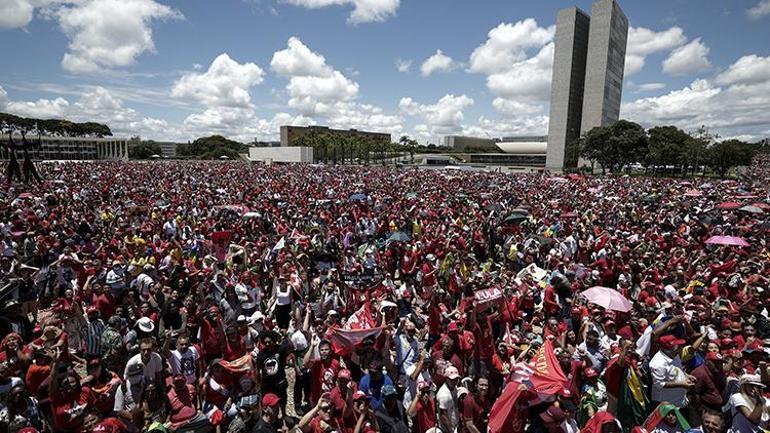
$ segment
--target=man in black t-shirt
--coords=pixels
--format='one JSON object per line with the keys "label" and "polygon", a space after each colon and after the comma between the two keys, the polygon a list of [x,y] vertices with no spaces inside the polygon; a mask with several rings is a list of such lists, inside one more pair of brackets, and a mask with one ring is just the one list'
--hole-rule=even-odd
{"label": "man in black t-shirt", "polygon": [[256,363],[262,392],[266,394],[273,393],[279,397],[281,408],[285,410],[287,384],[285,370],[286,360],[289,354],[288,340],[284,339],[278,346],[279,335],[273,331],[266,331],[260,335],[263,346],[256,359]]}

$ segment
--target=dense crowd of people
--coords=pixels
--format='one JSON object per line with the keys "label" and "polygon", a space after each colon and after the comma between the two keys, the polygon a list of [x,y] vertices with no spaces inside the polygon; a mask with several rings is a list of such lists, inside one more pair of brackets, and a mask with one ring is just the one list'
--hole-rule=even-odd
{"label": "dense crowd of people", "polygon": [[589,177],[363,166],[257,165],[241,162],[43,162],[37,167],[44,181],[38,184],[5,183],[0,190],[0,296],[3,300],[0,332],[0,432],[220,432],[387,433],[654,432],[755,433],[770,428],[768,355],[770,350],[768,229],[770,160],[758,158],[742,180],[670,179],[629,176]]}

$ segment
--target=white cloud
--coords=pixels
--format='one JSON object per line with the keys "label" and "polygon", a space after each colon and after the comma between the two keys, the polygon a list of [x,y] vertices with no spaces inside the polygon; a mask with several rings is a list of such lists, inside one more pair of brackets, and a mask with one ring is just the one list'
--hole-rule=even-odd
{"label": "white cloud", "polygon": [[666,84],[664,83],[646,83],[638,85],[638,90],[643,92],[650,91],[660,90],[666,88]]}
{"label": "white cloud", "polygon": [[436,72],[442,72],[450,71],[456,67],[456,64],[451,57],[444,54],[441,50],[437,50],[434,54],[425,60],[422,64],[420,69],[422,77],[427,77]]}
{"label": "white cloud", "polygon": [[23,27],[29,24],[33,18],[34,6],[30,0],[3,0],[0,4],[0,28],[4,28],[8,29],[13,28]]}
{"label": "white cloud", "polygon": [[399,106],[402,111],[411,116],[422,120],[431,134],[446,134],[459,131],[464,117],[463,111],[474,104],[474,100],[464,94],[456,96],[452,94],[448,94],[443,97],[433,104],[422,104],[415,101],[410,97],[404,97],[399,101]]}
{"label": "white cloud", "polygon": [[7,105],[8,101],[8,97],[7,93],[4,88],[0,85],[0,110],[5,109]]}
{"label": "white cloud", "polygon": [[171,92],[171,97],[182,98],[189,98],[197,100],[208,106],[247,107],[251,106],[250,88],[259,84],[263,81],[264,71],[257,65],[253,63],[239,63],[224,53],[215,58],[205,73],[189,73],[182,76],[174,85]]}
{"label": "white cloud", "polygon": [[69,102],[61,97],[52,100],[43,98],[33,101],[11,101],[6,104],[6,110],[11,113],[24,117],[39,118],[61,118],[65,116],[69,109]]}
{"label": "white cloud", "polygon": [[102,87],[93,87],[81,93],[79,98],[76,102],[72,103],[62,97],[51,99],[42,98],[35,101],[17,101],[9,100],[4,89],[0,85],[0,107],[3,107],[3,98],[5,98],[5,110],[9,113],[25,117],[46,119],[53,118],[62,118],[78,122],[97,122],[107,124],[115,135],[121,135],[125,136],[138,134],[144,137],[164,139],[180,139],[181,132],[179,128],[174,128],[167,121],[143,116],[135,110],[123,106],[123,102],[108,90]]}
{"label": "white cloud", "polygon": [[761,135],[770,123],[770,77],[763,68],[770,58],[750,55],[741,58],[713,80],[697,79],[685,88],[671,91],[665,95],[643,98],[623,104],[621,108],[621,117],[640,122],[646,126],[666,124],[672,124],[682,128],[694,128],[704,125],[719,132],[724,136],[747,134]]}
{"label": "white cloud", "polygon": [[742,57],[723,72],[716,77],[716,82],[723,85],[736,84],[753,84],[766,81],[770,81],[770,57],[760,57],[753,54]]}
{"label": "white cloud", "polygon": [[327,64],[324,56],[311,50],[299,38],[293,37],[288,40],[286,49],[275,52],[270,63],[271,70],[288,79],[286,90],[289,97],[288,106],[299,112],[301,116],[311,119],[315,122],[327,124],[332,127],[365,129],[397,133],[402,129],[400,116],[384,114],[380,108],[356,102],[359,92],[359,84]]}
{"label": "white cloud", "polygon": [[535,116],[520,116],[509,119],[492,119],[482,116],[477,121],[475,125],[464,126],[462,130],[462,134],[471,136],[482,137],[496,137],[530,135],[546,135],[548,127],[548,116],[544,115],[539,115]]}
{"label": "white cloud", "polygon": [[514,24],[502,23],[488,32],[488,38],[486,42],[475,49],[470,57],[470,71],[476,73],[483,73],[489,75],[509,70],[513,64],[526,58],[526,50],[532,48],[539,48],[550,42],[553,38],[555,30],[554,26],[547,28],[540,27],[534,19],[529,18]]}
{"label": "white cloud", "polygon": [[501,113],[510,117],[526,114],[538,113],[542,108],[540,105],[524,103],[526,102],[510,100],[502,98],[494,98],[492,105]]}
{"label": "white cloud", "polygon": [[410,69],[412,64],[412,60],[408,60],[396,59],[395,64],[398,71],[398,72],[403,73],[408,73]]}
{"label": "white cloud", "polygon": [[765,16],[770,15],[770,0],[760,0],[756,5],[746,11],[748,16],[753,19],[759,19]]}
{"label": "white cloud", "polygon": [[278,74],[286,76],[329,76],[333,70],[327,65],[324,57],[312,51],[297,37],[290,37],[287,44],[287,49],[275,52],[270,63],[271,68]]}
{"label": "white cloud", "polygon": [[154,52],[153,34],[150,25],[152,21],[181,18],[181,14],[176,10],[152,0],[85,0],[56,10],[55,14],[59,21],[61,28],[70,40],[68,51],[62,59],[62,67],[67,71],[79,73],[93,73],[105,68],[109,69],[123,67],[133,64],[138,56],[146,52]]}
{"label": "white cloud", "polygon": [[550,43],[545,46],[533,57],[516,63],[507,71],[490,75],[487,79],[487,86],[497,95],[507,99],[529,101],[547,101],[550,95],[554,49],[554,44]]}
{"label": "white cloud", "polygon": [[357,24],[371,22],[383,22],[395,15],[400,5],[400,0],[282,0],[288,4],[313,9],[331,6],[342,6],[344,5],[353,6],[353,10],[347,20],[351,24]]}
{"label": "white cloud", "polygon": [[670,55],[663,62],[663,71],[672,75],[684,75],[707,71],[711,66],[708,56],[710,49],[702,42],[700,38],[696,38],[691,42],[672,51]]}
{"label": "white cloud", "polygon": [[626,57],[624,72],[624,76],[630,76],[640,71],[645,64],[646,57],[652,54],[660,52],[666,52],[684,44],[687,40],[682,29],[678,27],[674,27],[658,32],[642,27],[630,27],[628,34]]}
{"label": "white cloud", "polygon": [[288,40],[286,49],[274,53],[270,64],[272,69],[279,74],[289,79],[286,89],[290,95],[289,106],[300,111],[303,115],[313,115],[330,116],[339,107],[338,103],[351,101],[357,97],[359,89],[358,83],[347,78],[339,71],[327,65],[324,56],[314,52],[304,45],[300,39],[293,37]]}

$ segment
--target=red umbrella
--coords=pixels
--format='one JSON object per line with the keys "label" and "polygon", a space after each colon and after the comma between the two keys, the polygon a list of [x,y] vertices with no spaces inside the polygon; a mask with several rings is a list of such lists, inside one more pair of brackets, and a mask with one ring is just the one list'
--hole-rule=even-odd
{"label": "red umbrella", "polygon": [[28,192],[24,192],[24,193],[19,194],[18,198],[23,199],[29,199],[34,197],[33,194],[32,194]]}
{"label": "red umbrella", "polygon": [[724,202],[717,205],[716,208],[723,209],[736,209],[740,208],[743,204],[736,202]]}
{"label": "red umbrella", "polygon": [[770,210],[770,204],[763,202],[758,202],[750,204],[764,210]]}

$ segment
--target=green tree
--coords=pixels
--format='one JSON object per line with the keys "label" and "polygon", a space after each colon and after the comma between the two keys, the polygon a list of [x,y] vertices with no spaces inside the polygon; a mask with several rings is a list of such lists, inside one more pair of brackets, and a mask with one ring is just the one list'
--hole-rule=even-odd
{"label": "green tree", "polygon": [[648,129],[649,145],[649,150],[646,162],[650,165],[658,167],[665,166],[671,166],[676,169],[682,165],[687,156],[685,151],[688,143],[692,138],[685,132],[674,126],[659,126]]}
{"label": "green tree", "polygon": [[248,150],[247,146],[241,143],[226,138],[220,135],[214,135],[207,137],[202,137],[197,139],[191,143],[184,144],[180,144],[177,149],[178,155],[199,159],[217,159],[224,155],[232,159],[240,159],[240,154]]}
{"label": "green tree", "polygon": [[154,155],[161,155],[161,149],[159,144],[155,142],[150,140],[151,141],[142,141],[136,144],[129,147],[129,159],[150,159]]}
{"label": "green tree", "polygon": [[749,165],[753,157],[755,149],[748,143],[735,139],[731,139],[715,143],[709,150],[709,165],[719,176],[724,178],[729,170],[734,167],[742,165]]}
{"label": "green tree", "polygon": [[609,128],[605,127],[595,127],[583,134],[580,140],[580,155],[594,163],[600,163],[603,175],[606,171],[606,168],[610,165],[612,158],[609,147],[611,132]]}

